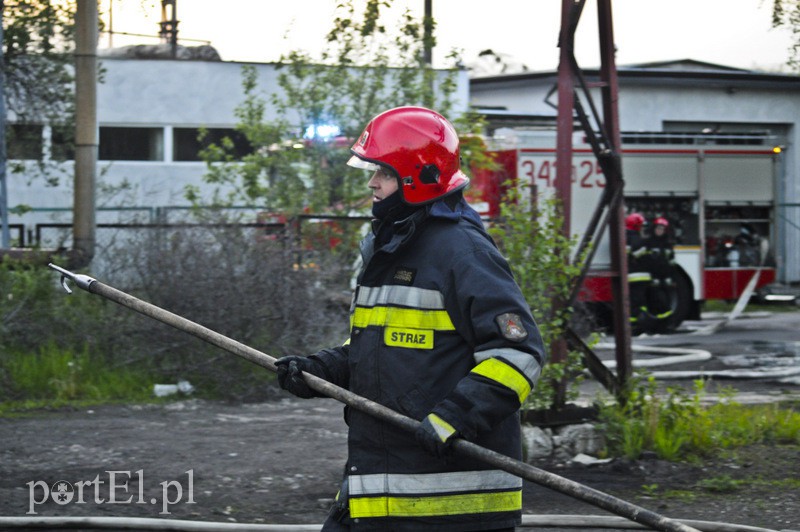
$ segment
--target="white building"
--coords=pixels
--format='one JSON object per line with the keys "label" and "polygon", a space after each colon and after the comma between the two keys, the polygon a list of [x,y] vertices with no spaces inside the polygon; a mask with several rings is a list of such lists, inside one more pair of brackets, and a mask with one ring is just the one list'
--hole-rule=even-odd
{"label": "white building", "polygon": [[[97,85],[97,109],[99,132],[98,181],[107,189],[127,182],[130,188],[111,197],[100,189],[97,194],[97,224],[127,222],[148,223],[169,221],[192,205],[185,197],[186,185],[202,186],[206,165],[198,155],[198,129],[202,127],[217,137],[233,134],[238,120],[234,110],[245,100],[242,67],[248,64],[257,70],[259,95],[267,101],[272,93],[279,93],[276,65],[212,61],[102,57],[99,62],[103,81]],[[8,205],[12,212],[17,205],[27,206],[24,214],[10,213],[11,240],[28,245],[63,245],[69,248],[68,232],[58,227],[70,224],[73,199],[71,179],[72,162],[60,164],[63,171],[58,187],[48,186],[43,179],[30,179],[36,173],[8,175]],[[46,158],[50,156],[50,130],[40,128],[31,132],[36,141],[12,148],[9,159],[19,158],[23,164],[34,167],[33,161],[43,150]],[[468,106],[468,76],[466,71],[457,71],[455,110],[461,114]],[[275,119],[275,113],[267,106],[265,119]],[[441,71],[440,76],[445,77],[449,72]]]}

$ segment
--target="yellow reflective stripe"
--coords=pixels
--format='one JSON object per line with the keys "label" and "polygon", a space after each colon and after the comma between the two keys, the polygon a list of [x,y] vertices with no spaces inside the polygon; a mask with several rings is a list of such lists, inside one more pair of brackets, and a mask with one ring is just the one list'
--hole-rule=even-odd
{"label": "yellow reflective stripe", "polygon": [[351,498],[349,502],[350,517],[355,518],[396,517],[417,517],[519,511],[522,506],[522,490],[507,492],[466,494],[425,497],[363,497]]}
{"label": "yellow reflective stripe", "polygon": [[371,308],[357,307],[351,317],[351,327],[383,326],[401,328],[428,329],[440,331],[452,331],[456,329],[445,310],[419,310],[380,306]]}
{"label": "yellow reflective stripe", "polygon": [[516,349],[508,348],[496,348],[475,352],[474,357],[476,365],[488,359],[497,357],[512,365],[520,371],[531,382],[537,382],[541,372],[541,367],[536,358],[530,354]]}
{"label": "yellow reflective stripe", "polygon": [[434,414],[429,414],[428,418],[435,431],[442,442],[446,442],[456,431],[454,427],[440,417]]}
{"label": "yellow reflective stripe", "polygon": [[518,397],[521,405],[532,389],[528,380],[515,368],[495,358],[491,358],[482,362],[470,371],[495,381],[514,391]]}

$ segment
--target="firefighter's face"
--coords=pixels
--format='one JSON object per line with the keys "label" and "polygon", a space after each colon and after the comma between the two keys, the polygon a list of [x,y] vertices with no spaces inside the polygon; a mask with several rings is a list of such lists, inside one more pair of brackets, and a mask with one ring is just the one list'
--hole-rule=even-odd
{"label": "firefighter's face", "polygon": [[382,169],[377,169],[368,182],[368,186],[372,193],[373,202],[379,202],[397,191],[399,186],[396,178]]}
{"label": "firefighter's face", "polygon": [[664,225],[659,224],[655,225],[654,230],[655,235],[660,236],[664,235],[666,231],[666,227]]}

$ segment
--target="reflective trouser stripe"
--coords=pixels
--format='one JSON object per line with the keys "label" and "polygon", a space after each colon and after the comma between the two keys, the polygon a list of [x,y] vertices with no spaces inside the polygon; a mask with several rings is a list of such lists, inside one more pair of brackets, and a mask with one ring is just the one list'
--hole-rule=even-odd
{"label": "reflective trouser stripe", "polygon": [[532,389],[529,380],[512,366],[496,358],[490,358],[485,360],[472,369],[471,372],[493,380],[514,391],[517,395],[521,405]]}
{"label": "reflective trouser stripe", "polygon": [[375,497],[354,497],[349,500],[350,518],[405,517],[443,516],[450,515],[518,511],[522,506],[522,489],[506,492],[461,494],[451,495],[412,497],[381,496]]}
{"label": "reflective trouser stripe", "polygon": [[452,331],[456,329],[445,310],[421,310],[379,306],[371,308],[357,307],[351,315],[351,327],[363,328],[369,326],[377,326],[444,331]]}
{"label": "reflective trouser stripe", "polygon": [[634,272],[636,273],[629,273],[628,278],[628,282],[643,282],[647,281],[648,282],[652,280],[652,275],[649,273]]}
{"label": "reflective trouser stripe", "polygon": [[522,488],[522,480],[515,475],[501,470],[468,470],[462,471],[423,474],[417,473],[377,473],[362,475],[351,475],[347,476],[348,484],[348,492],[355,496],[375,496],[388,494],[398,496],[415,496],[422,493],[487,492],[511,491]]}

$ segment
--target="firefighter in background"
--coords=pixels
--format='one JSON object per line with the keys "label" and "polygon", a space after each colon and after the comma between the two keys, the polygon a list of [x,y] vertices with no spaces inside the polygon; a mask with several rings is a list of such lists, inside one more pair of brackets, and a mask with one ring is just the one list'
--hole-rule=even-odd
{"label": "firefighter in background", "polygon": [[669,221],[664,217],[658,217],[652,223],[652,234],[644,240],[643,245],[647,251],[646,255],[642,258],[643,267],[651,274],[651,280],[648,289],[648,305],[650,312],[656,320],[663,321],[668,320],[673,313],[672,303],[674,290],[673,271],[675,264],[675,256],[672,242],[669,233]]}
{"label": "firefighter in background", "polygon": [[344,408],[348,427],[348,456],[343,484],[322,530],[337,530],[511,530],[521,522],[522,480],[474,459],[450,453],[453,440],[459,437],[518,460],[522,455],[519,409],[538,379],[546,357],[538,327],[508,265],[485,230],[478,214],[466,202],[461,194],[469,181],[459,168],[459,141],[453,126],[439,113],[419,107],[402,107],[383,112],[371,120],[351,150],[350,165],[373,172],[367,184],[372,193],[374,223],[361,245],[363,261],[351,307],[350,335],[346,344],[306,356],[287,356],[276,361],[280,386],[301,398],[315,395],[302,378],[302,372],[310,373],[422,422],[415,435],[355,409]]}
{"label": "firefighter in background", "polygon": [[650,314],[647,302],[648,289],[652,278],[651,273],[647,271],[645,258],[649,251],[644,245],[644,240],[641,233],[645,222],[644,216],[637,212],[629,214],[625,219],[626,235],[626,253],[628,265],[628,277],[630,300],[630,322],[636,332],[641,332],[648,327],[650,320]]}

